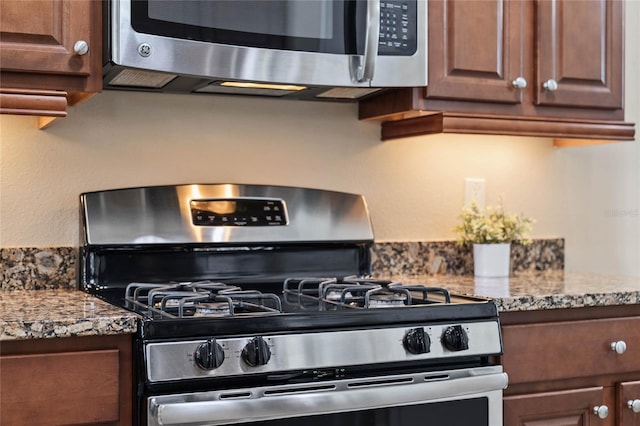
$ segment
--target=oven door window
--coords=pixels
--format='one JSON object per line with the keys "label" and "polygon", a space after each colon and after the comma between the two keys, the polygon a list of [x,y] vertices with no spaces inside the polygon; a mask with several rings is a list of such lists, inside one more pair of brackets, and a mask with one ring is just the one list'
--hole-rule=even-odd
{"label": "oven door window", "polygon": [[356,0],[215,0],[194,0],[190,1],[162,0],[131,0],[131,22],[134,29],[140,33],[236,46],[342,54],[363,54],[366,27],[366,1]]}
{"label": "oven door window", "polygon": [[461,400],[377,409],[363,411],[328,414],[257,422],[245,423],[245,425],[260,426],[399,426],[435,425],[440,426],[489,426],[488,398],[474,398]]}

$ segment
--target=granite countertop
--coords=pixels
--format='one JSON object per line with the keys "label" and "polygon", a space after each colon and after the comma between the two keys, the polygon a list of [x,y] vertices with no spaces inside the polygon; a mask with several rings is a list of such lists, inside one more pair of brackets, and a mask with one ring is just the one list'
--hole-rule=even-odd
{"label": "granite countertop", "polygon": [[[466,275],[417,275],[395,276],[385,275],[380,278],[399,280],[406,284],[419,283],[431,286],[444,287],[452,292],[486,297],[494,299],[500,312],[539,310],[634,304],[640,304],[640,277],[625,277],[556,271],[518,273],[510,278],[477,278]],[[46,289],[42,290],[20,290],[0,291],[0,341],[23,339],[134,333],[137,327],[137,315],[112,305],[83,292],[72,289]]]}
{"label": "granite countertop", "polygon": [[500,312],[541,310],[635,304],[640,304],[640,277],[628,277],[556,271],[522,272],[508,278],[478,278],[471,276],[439,275],[419,276],[395,276],[391,278],[407,284],[420,283],[431,286],[442,286],[452,292],[487,297],[494,299]]}
{"label": "granite countertop", "polygon": [[123,309],[118,308],[81,291],[70,289],[51,289],[49,290],[22,290],[0,291],[0,341],[27,339],[134,333],[137,329],[137,319],[136,315]]}

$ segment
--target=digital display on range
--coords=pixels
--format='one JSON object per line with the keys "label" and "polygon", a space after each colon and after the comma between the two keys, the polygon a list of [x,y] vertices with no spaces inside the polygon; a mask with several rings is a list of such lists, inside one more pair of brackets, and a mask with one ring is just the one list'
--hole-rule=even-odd
{"label": "digital display on range", "polygon": [[190,200],[190,206],[193,224],[199,226],[281,226],[287,224],[287,216],[284,201],[277,199],[268,199],[231,198],[227,199],[212,199]]}

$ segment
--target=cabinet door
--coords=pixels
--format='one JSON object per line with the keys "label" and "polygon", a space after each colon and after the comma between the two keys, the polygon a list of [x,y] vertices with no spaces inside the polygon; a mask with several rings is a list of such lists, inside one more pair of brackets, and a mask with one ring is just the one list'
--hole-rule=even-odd
{"label": "cabinet door", "polygon": [[514,88],[511,82],[518,77],[524,77],[525,43],[526,34],[531,28],[531,24],[525,21],[526,3],[519,0],[494,0],[472,1],[448,0],[429,0],[428,44],[429,48],[428,84],[425,97],[456,100],[487,101],[511,104],[518,104],[522,102],[522,91]]}
{"label": "cabinet door", "polygon": [[623,0],[585,0],[579,1],[567,0],[561,1],[537,0],[537,34],[535,103],[539,105],[589,107],[604,109],[617,109],[623,107],[623,62],[624,58],[623,41]]}
{"label": "cabinet door", "polygon": [[[2,87],[9,87],[31,89],[51,89],[73,91],[98,91],[101,87],[100,63],[101,55],[100,2],[88,0],[1,0],[0,5],[0,32],[2,41],[0,43],[0,62],[2,70]],[[86,54],[80,55],[74,51],[75,42],[85,40],[89,49]]]}
{"label": "cabinet door", "polygon": [[[504,398],[504,426],[613,426],[615,422],[615,416],[613,412],[614,402],[614,391],[610,388],[595,387],[580,389],[510,396]],[[607,417],[603,419],[594,414],[594,408],[603,406],[604,404],[610,409]]]}
{"label": "cabinet door", "polygon": [[617,424],[621,426],[640,426],[640,412],[633,412],[633,404],[640,405],[640,381],[635,381],[633,382],[624,382],[619,384],[618,391],[618,406],[619,420]]}

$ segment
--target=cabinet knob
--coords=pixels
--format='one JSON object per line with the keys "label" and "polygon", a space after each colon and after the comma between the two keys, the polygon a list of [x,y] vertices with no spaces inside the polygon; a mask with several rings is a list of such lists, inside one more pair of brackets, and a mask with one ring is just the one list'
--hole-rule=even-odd
{"label": "cabinet knob", "polygon": [[517,89],[525,89],[527,86],[527,82],[525,78],[521,76],[520,76],[515,79],[512,82],[513,87]]}
{"label": "cabinet knob", "polygon": [[640,413],[640,399],[637,399],[633,400],[629,400],[627,403],[628,408],[632,410],[635,413]]}
{"label": "cabinet knob", "polygon": [[543,88],[548,91],[550,91],[552,92],[557,90],[558,88],[558,84],[554,79],[550,79],[543,83]]}
{"label": "cabinet knob", "polygon": [[89,46],[87,42],[83,40],[79,40],[75,42],[74,47],[74,51],[76,54],[81,56],[87,54],[89,50]]}
{"label": "cabinet knob", "polygon": [[600,406],[595,406],[593,410],[594,414],[598,416],[600,419],[604,419],[608,417],[609,411],[608,407],[606,405],[602,405]]}
{"label": "cabinet knob", "polygon": [[612,342],[610,346],[612,351],[614,351],[618,354],[623,354],[626,352],[627,348],[626,342],[622,340],[618,341],[616,341]]}

